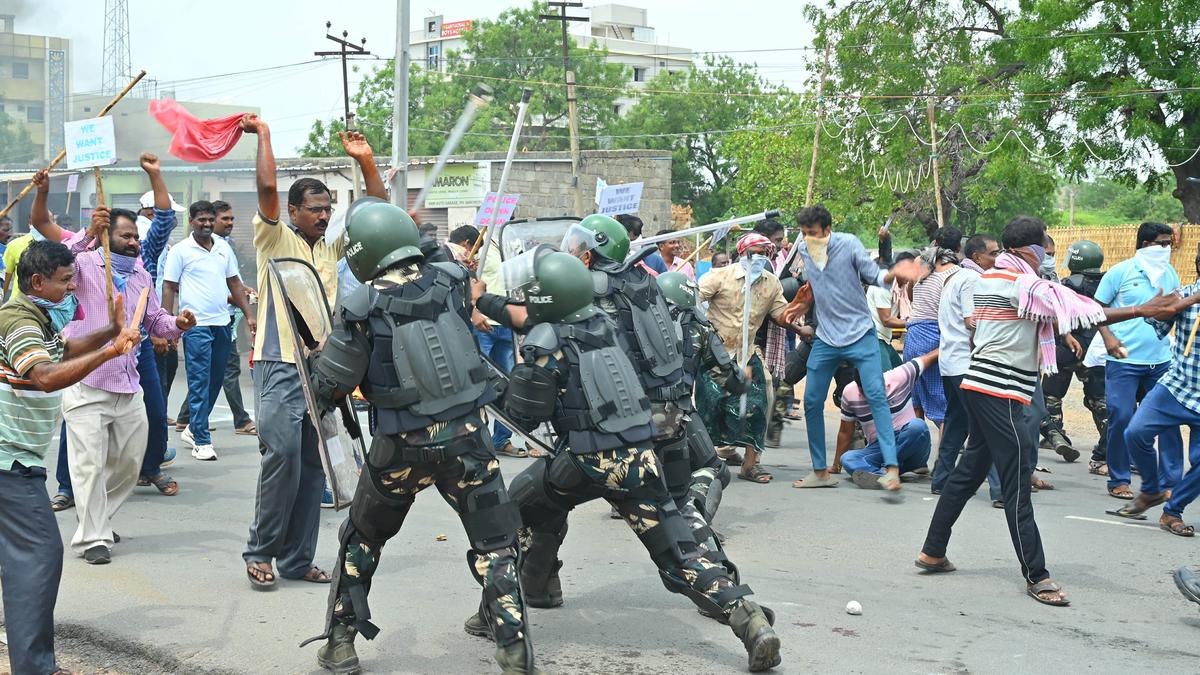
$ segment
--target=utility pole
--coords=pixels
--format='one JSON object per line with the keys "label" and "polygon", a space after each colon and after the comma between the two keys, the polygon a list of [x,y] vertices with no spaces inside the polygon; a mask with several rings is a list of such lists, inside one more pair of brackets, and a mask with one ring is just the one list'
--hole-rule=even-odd
{"label": "utility pole", "polygon": [[391,203],[407,209],[408,124],[409,92],[408,80],[409,76],[410,0],[397,0],[397,34],[394,64],[394,89],[392,155]]}
{"label": "utility pole", "polygon": [[568,117],[572,172],[572,188],[574,195],[574,211],[577,216],[582,215],[583,210],[579,176],[579,154],[577,112],[575,92],[575,74],[570,70],[569,51],[568,21],[589,21],[584,17],[567,16],[567,7],[583,7],[583,2],[561,1],[553,1],[548,4],[559,9],[559,14],[541,14],[538,19],[561,22],[562,48],[568,110]]}
{"label": "utility pole", "polygon": [[830,51],[830,47],[827,42],[824,53],[824,59],[816,95],[818,108],[816,124],[814,130],[813,145],[805,201],[805,206],[811,206],[813,198],[822,124],[824,120],[826,108],[823,95],[828,73]]}
{"label": "utility pole", "polygon": [[[344,108],[344,123],[347,131],[354,130],[353,114],[350,110],[350,106],[348,86],[348,58],[352,56],[368,56],[372,53],[365,50],[366,37],[361,39],[361,45],[347,41],[348,31],[343,30],[341,39],[327,33],[325,38],[340,45],[338,51],[323,51],[313,52],[317,56],[340,56],[342,65]],[[353,184],[354,198],[361,197],[360,188],[361,182],[360,171],[356,163],[353,163]],[[326,26],[327,32],[331,27],[331,22],[327,21]]]}

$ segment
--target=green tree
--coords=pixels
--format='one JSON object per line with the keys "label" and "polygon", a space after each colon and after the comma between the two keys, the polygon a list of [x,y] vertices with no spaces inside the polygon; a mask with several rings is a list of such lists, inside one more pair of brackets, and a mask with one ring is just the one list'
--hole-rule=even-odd
{"label": "green tree", "polygon": [[694,222],[701,223],[718,220],[733,206],[732,184],[737,179],[738,169],[726,147],[727,131],[745,126],[748,121],[757,117],[768,118],[781,113],[780,97],[787,93],[766,83],[758,74],[754,66],[736,63],[729,57],[706,57],[702,65],[678,72],[664,71],[646,84],[646,91],[621,122],[614,142],[618,147],[659,149],[672,151],[672,202],[692,205]]}
{"label": "green tree", "polygon": [[[538,20],[538,15],[549,11],[547,4],[539,3],[528,9],[508,9],[494,21],[478,21],[464,34],[465,50],[449,53],[446,73],[438,73],[414,66],[410,74],[409,151],[412,155],[436,155],[463,109],[469,89],[479,81],[494,89],[494,103],[480,112],[458,151],[463,152],[507,149],[523,88],[533,89],[521,145],[528,150],[564,150],[568,148],[567,105],[561,52],[561,34],[554,23]],[[606,52],[589,46],[581,47],[571,38],[569,42],[570,63],[578,85],[576,90],[581,148],[598,148],[600,138],[609,134],[616,120],[615,103],[629,80],[626,67],[606,61]],[[353,98],[357,125],[377,152],[390,150],[392,119],[394,65],[390,62],[363,81]],[[305,156],[342,154],[335,132],[342,128],[340,120],[323,121],[315,121],[308,143],[300,153]]]}
{"label": "green tree", "polygon": [[1093,170],[1132,186],[1140,184],[1153,193],[1173,183],[1172,196],[1181,202],[1187,222],[1200,222],[1200,183],[1189,180],[1200,175],[1200,91],[1195,90],[1200,77],[1195,48],[1200,31],[1200,3],[1193,0],[1020,0],[1018,15],[992,10],[1004,26],[1005,41],[997,41],[989,51],[998,59],[1011,63],[1024,98],[1019,112],[1022,123],[1041,136],[1047,154],[1056,154],[1065,174],[1078,178]]}
{"label": "green tree", "polygon": [[[9,164],[19,164],[28,163],[38,158],[40,154],[40,148],[32,140],[27,130],[0,108],[0,163]],[[0,104],[4,100],[0,98]]]}
{"label": "green tree", "polygon": [[1069,210],[1069,198],[1067,194],[1072,189],[1075,193],[1076,223],[1082,225],[1094,224],[1101,225],[1131,224],[1150,220],[1172,223],[1181,222],[1184,217],[1182,204],[1163,188],[1156,192],[1151,192],[1140,186],[1131,186],[1116,180],[1101,177],[1064,188],[1061,200]]}

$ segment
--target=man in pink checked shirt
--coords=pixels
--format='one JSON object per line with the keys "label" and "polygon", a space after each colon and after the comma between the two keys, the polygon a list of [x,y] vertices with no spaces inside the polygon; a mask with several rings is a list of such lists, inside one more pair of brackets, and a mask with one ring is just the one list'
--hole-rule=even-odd
{"label": "man in pink checked shirt", "polygon": [[[71,541],[72,550],[90,564],[106,564],[111,561],[111,548],[117,538],[111,527],[111,518],[134,489],[147,441],[147,419],[135,353],[131,352],[107,362],[63,393],[63,413],[68,433],[68,459],[78,512],[79,525]],[[75,239],[70,246],[75,256],[76,294],[81,312],[62,332],[67,339],[91,333],[108,324],[107,282],[103,251],[93,247],[97,235],[107,231],[111,248],[113,293],[124,296],[125,322],[131,321],[143,289],[150,289],[142,328],[152,336],[174,340],[197,323],[193,314],[185,309],[177,318],[162,310],[149,273],[138,262],[141,247],[134,212],[100,206],[92,214],[92,225],[86,236]]]}

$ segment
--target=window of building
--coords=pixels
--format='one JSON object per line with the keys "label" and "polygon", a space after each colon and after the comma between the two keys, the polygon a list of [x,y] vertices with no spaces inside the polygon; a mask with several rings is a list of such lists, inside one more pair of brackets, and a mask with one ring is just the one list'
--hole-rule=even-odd
{"label": "window of building", "polygon": [[440,52],[440,47],[436,45],[432,45],[428,47],[427,58],[427,68],[430,70],[439,70]]}
{"label": "window of building", "polygon": [[434,33],[438,30],[436,21],[428,21],[427,24],[427,33]]}
{"label": "window of building", "polygon": [[633,70],[633,81],[638,82],[644,82],[646,78],[646,68],[641,68],[635,67]]}
{"label": "window of building", "polygon": [[616,104],[613,108],[615,114],[619,116],[621,115],[621,111],[622,109],[620,104]]}
{"label": "window of building", "polygon": [[667,64],[665,60],[660,60],[659,62],[659,66],[662,67],[666,67]]}
{"label": "window of building", "polygon": [[27,80],[30,76],[29,65],[27,62],[15,61],[12,65],[12,75],[13,79],[23,79]]}
{"label": "window of building", "polygon": [[26,107],[26,119],[30,122],[44,122],[44,112],[42,104],[31,104]]}

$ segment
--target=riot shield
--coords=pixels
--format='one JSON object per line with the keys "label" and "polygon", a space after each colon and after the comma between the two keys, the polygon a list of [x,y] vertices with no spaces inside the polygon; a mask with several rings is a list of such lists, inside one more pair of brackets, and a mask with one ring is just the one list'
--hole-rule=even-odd
{"label": "riot shield", "polygon": [[356,413],[348,400],[344,399],[331,411],[319,415],[315,396],[310,386],[307,358],[326,338],[332,330],[331,315],[323,286],[314,267],[306,261],[292,258],[277,258],[269,261],[269,268],[278,297],[274,301],[283,303],[288,323],[293,335],[295,361],[310,417],[318,433],[318,447],[322,465],[334,498],[334,508],[339,510],[350,505],[366,455],[362,431]]}
{"label": "riot shield", "polygon": [[[580,221],[579,217],[568,216],[513,220],[501,227],[499,245],[502,261],[511,259],[544,244],[549,244],[557,249],[569,228]],[[549,425],[541,425],[530,433],[521,435],[528,443],[551,452],[556,443],[555,437]],[[521,337],[517,336],[513,343],[515,363],[520,361],[519,342]],[[516,300],[523,300],[519,291],[509,290],[508,294]]]}

